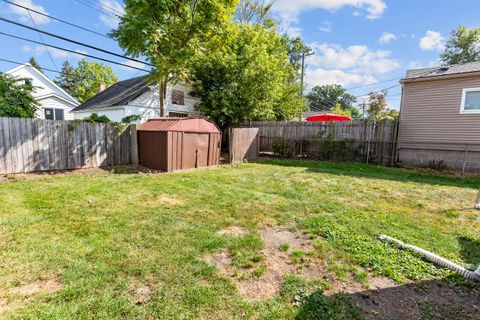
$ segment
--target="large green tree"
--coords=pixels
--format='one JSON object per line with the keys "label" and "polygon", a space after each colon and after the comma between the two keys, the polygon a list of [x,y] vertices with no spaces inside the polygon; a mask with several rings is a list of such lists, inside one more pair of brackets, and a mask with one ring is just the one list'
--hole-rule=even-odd
{"label": "large green tree", "polygon": [[64,61],[60,73],[54,81],[55,83],[68,93],[73,96],[75,96],[77,88],[80,84],[74,67],[67,61]]}
{"label": "large green tree", "polygon": [[331,111],[336,108],[337,104],[338,104],[340,108],[346,111],[354,118],[359,118],[361,115],[357,108],[352,105],[356,101],[356,97],[350,94],[340,85],[335,84],[333,85],[315,86],[307,95],[308,102],[310,107],[312,111],[326,112]]}
{"label": "large green tree", "polygon": [[480,61],[480,28],[475,28],[469,29],[464,26],[460,26],[452,32],[445,49],[440,58],[444,65],[460,64],[469,62]]}
{"label": "large green tree", "polygon": [[98,92],[100,85],[106,85],[107,87],[119,81],[110,67],[100,63],[94,62],[89,62],[84,59],[82,59],[75,70],[73,79],[77,84],[75,87],[73,83],[66,83],[66,84],[74,86],[73,91],[73,95],[78,101],[82,103],[96,95]]}
{"label": "large green tree", "polygon": [[20,117],[33,118],[37,109],[39,104],[33,96],[34,87],[32,86],[31,82],[26,79],[18,78],[14,78],[4,73],[0,73],[0,117]]}
{"label": "large green tree", "polygon": [[271,10],[274,1],[266,0],[240,0],[235,12],[235,20],[241,23],[256,24],[262,25],[267,28],[272,28],[277,25],[277,21],[272,17]]}
{"label": "large green tree", "polygon": [[195,90],[195,94],[201,98],[202,103],[197,106],[198,110],[223,126],[245,121],[262,120],[282,120],[289,119],[300,114],[305,103],[300,95],[299,86],[294,76],[294,68],[288,58],[288,47],[283,38],[274,30],[266,29],[260,25],[242,24],[233,24],[231,31],[224,39],[224,48],[209,55],[200,56],[192,68]]}
{"label": "large green tree", "polygon": [[158,84],[160,100],[160,116],[166,116],[166,105],[165,101],[167,85],[184,76],[190,62],[200,52],[205,52],[209,50],[209,45],[216,36],[224,32],[232,17],[238,0],[124,0],[125,6],[125,14],[121,17],[118,29],[114,30],[111,35],[115,38],[128,55],[135,57],[145,56],[155,66],[150,78]]}

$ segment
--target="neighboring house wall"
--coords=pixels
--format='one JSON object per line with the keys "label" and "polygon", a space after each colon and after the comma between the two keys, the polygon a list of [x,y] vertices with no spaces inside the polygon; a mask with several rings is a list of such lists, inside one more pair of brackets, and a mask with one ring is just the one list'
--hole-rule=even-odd
{"label": "neighboring house wall", "polygon": [[[153,118],[158,118],[160,115],[160,111],[159,94],[157,88],[152,86],[151,90],[150,90],[134,100],[126,106],[118,106],[110,108],[81,110],[74,112],[75,119],[81,119],[89,116],[93,113],[97,113],[99,115],[106,115],[110,120],[119,122],[123,117],[133,115],[140,115],[142,116],[141,120],[136,122],[141,123]],[[195,105],[199,103],[199,99],[190,96],[191,88],[182,84],[176,84],[178,85],[168,87],[166,99],[167,105],[167,111],[169,115],[180,113],[191,116],[198,114],[195,110]],[[172,90],[178,90],[183,92],[183,100],[184,104],[176,104],[172,102]]]}
{"label": "neighboring house wall", "polygon": [[467,88],[480,88],[480,76],[458,77],[404,83],[400,121],[398,149],[399,147],[399,162],[403,164],[429,166],[432,161],[444,161],[447,166],[452,169],[463,169],[465,164],[465,170],[480,170],[480,114],[461,114],[461,107],[463,90]]}
{"label": "neighboring house wall", "polygon": [[79,104],[76,100],[41,73],[30,65],[26,64],[18,67],[6,72],[8,74],[16,78],[25,78],[30,79],[34,88],[33,96],[39,102],[40,106],[36,113],[36,116],[41,119],[45,119],[45,109],[62,109],[64,116],[64,120],[69,120],[73,119],[73,115],[70,111]]}

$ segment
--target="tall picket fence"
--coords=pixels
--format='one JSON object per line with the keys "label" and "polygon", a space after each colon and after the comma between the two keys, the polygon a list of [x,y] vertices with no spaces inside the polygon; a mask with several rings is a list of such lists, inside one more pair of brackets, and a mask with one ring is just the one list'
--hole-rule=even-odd
{"label": "tall picket fence", "polygon": [[98,167],[134,163],[138,162],[136,126],[132,124],[120,132],[111,124],[95,124],[80,122],[44,120],[38,119],[16,118],[0,118],[0,174],[61,170]]}
{"label": "tall picket fence", "polygon": [[355,120],[346,122],[312,122],[272,121],[266,122],[262,121],[243,123],[239,127],[246,127],[259,128],[260,144],[260,152],[268,152],[286,156],[307,157],[320,160],[355,161],[372,162],[392,165],[396,158],[396,149],[398,126],[398,122],[393,120],[372,121],[368,120]]}

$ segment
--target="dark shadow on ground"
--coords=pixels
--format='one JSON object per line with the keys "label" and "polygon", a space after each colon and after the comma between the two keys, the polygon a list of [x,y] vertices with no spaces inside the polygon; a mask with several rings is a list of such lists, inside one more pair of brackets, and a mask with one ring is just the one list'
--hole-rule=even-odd
{"label": "dark shadow on ground", "polygon": [[480,185],[480,177],[460,177],[452,175],[448,175],[421,169],[409,169],[370,165],[359,163],[338,163],[314,161],[296,160],[286,160],[266,158],[255,160],[256,163],[289,167],[301,167],[306,168],[308,172],[313,172],[333,174],[343,176],[390,180],[395,181],[404,181],[421,183],[433,185],[464,187],[478,189]]}
{"label": "dark shadow on ground", "polygon": [[119,165],[115,166],[105,167],[100,168],[112,174],[127,174],[150,173],[160,173],[160,171],[141,166],[142,165]]}
{"label": "dark shadow on ground", "polygon": [[326,319],[372,319],[399,320],[422,319],[426,320],[441,319],[451,320],[464,319],[480,319],[480,286],[472,283],[464,284],[453,284],[460,281],[455,275],[455,279],[448,279],[425,281],[382,289],[370,290],[354,293],[343,293],[328,297],[319,292],[315,292],[307,296],[299,308],[295,320]]}
{"label": "dark shadow on ground", "polygon": [[[480,265],[480,240],[474,240],[463,236],[457,238],[458,241],[461,248],[460,252],[463,261],[475,268]],[[479,317],[480,320],[480,314]]]}

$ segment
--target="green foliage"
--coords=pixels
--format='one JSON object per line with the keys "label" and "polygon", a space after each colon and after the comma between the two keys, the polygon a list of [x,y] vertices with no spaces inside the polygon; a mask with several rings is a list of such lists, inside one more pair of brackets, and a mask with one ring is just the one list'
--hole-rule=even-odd
{"label": "green foliage", "polygon": [[276,26],[278,22],[272,17],[271,12],[273,1],[267,0],[240,0],[235,12],[235,20],[241,23],[245,23],[264,26],[266,28],[272,28]]}
{"label": "green foliage", "polygon": [[81,119],[78,119],[78,121],[92,123],[112,123],[112,121],[105,115],[100,116],[96,113],[92,113],[89,117]]}
{"label": "green foliage", "polygon": [[361,117],[360,113],[357,108],[352,105],[356,101],[356,97],[350,94],[341,86],[337,84],[333,85],[315,86],[307,96],[308,101],[311,109],[314,111],[324,112],[331,111],[339,105],[341,109],[347,111],[352,118],[356,119]]}
{"label": "green foliage", "polygon": [[76,96],[78,89],[77,89],[80,84],[79,80],[74,68],[67,60],[63,62],[61,72],[54,81],[55,83],[72,96]]}
{"label": "green foliage", "polygon": [[124,123],[128,124],[132,122],[141,120],[141,115],[128,115],[130,116],[126,116],[122,118],[121,122]]}
{"label": "green foliage", "polygon": [[294,78],[294,69],[288,58],[288,48],[283,38],[274,31],[266,29],[258,25],[234,24],[230,33],[224,40],[224,45],[223,49],[201,57],[197,60],[192,69],[195,89],[195,94],[202,99],[202,103],[198,105],[197,109],[210,118],[223,125],[256,120],[286,120],[299,115],[302,111],[304,103],[302,98],[299,94],[300,89]]}
{"label": "green foliage", "polygon": [[295,70],[298,77],[300,76],[302,64],[302,58],[303,54],[307,54],[312,52],[312,49],[304,43],[300,37],[294,37],[292,38],[287,35],[283,35],[284,39],[288,48],[288,53],[289,59]]}
{"label": "green foliage", "polygon": [[323,294],[322,290],[319,290],[307,296],[302,296],[301,307],[298,312],[295,319],[302,320],[337,320],[348,319],[352,320],[357,319],[363,319],[363,315],[360,309],[355,304],[355,302],[352,298],[342,294],[338,294],[333,297],[329,297]]}
{"label": "green foliage", "polygon": [[167,84],[184,76],[189,64],[196,55],[209,52],[211,43],[215,43],[214,39],[220,34],[224,33],[231,19],[238,0],[217,0],[201,1],[179,0],[147,1],[125,0],[125,13],[120,19],[119,27],[111,33],[128,55],[135,57],[146,56],[155,67],[151,74],[151,79],[159,84],[161,115],[165,114],[166,108],[165,100]]}
{"label": "green foliage", "polygon": [[368,94],[369,98],[367,105],[367,111],[368,119],[373,120],[393,120],[398,119],[399,115],[398,111],[392,109],[388,109],[387,106],[386,96],[387,92],[385,90],[380,92],[371,92]]}
{"label": "green foliage", "polygon": [[335,106],[330,112],[337,115],[341,115],[346,116],[352,118],[352,113],[350,109],[343,109],[339,103],[338,102]]}
{"label": "green foliage", "polygon": [[35,113],[39,105],[38,101],[32,95],[34,88],[29,80],[23,78],[19,79],[15,79],[4,73],[0,73],[0,117],[20,117],[33,118],[35,117]]}
{"label": "green foliage", "polygon": [[84,102],[97,94],[100,86],[102,84],[106,85],[107,87],[119,81],[110,67],[100,63],[94,62],[89,62],[84,59],[82,59],[75,70],[75,76],[74,78],[77,84],[73,91],[75,97],[77,98],[79,102]]}
{"label": "green foliage", "polygon": [[28,61],[28,62],[31,66],[35,68],[42,73],[44,73],[42,69],[34,57],[31,57]]}
{"label": "green foliage", "polygon": [[444,51],[440,56],[441,61],[445,65],[459,64],[477,61],[480,61],[480,28],[475,28],[469,29],[464,26],[459,26],[457,29],[453,30]]}

